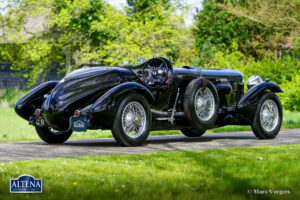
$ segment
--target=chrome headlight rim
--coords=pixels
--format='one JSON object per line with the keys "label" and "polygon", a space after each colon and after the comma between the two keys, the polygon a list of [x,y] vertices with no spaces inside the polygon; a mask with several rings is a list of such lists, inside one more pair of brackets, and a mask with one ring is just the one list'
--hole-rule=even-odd
{"label": "chrome headlight rim", "polygon": [[250,76],[247,82],[247,88],[250,89],[259,84],[264,82],[262,78],[260,76],[256,75],[252,75],[251,78]]}

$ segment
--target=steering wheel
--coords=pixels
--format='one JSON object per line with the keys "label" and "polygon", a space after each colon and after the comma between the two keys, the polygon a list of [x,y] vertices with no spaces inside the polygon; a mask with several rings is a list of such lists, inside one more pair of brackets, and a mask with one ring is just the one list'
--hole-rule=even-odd
{"label": "steering wheel", "polygon": [[165,60],[161,58],[153,58],[146,62],[143,67],[143,79],[146,85],[152,88],[158,88],[162,86],[166,81],[168,78],[168,72],[169,68]]}

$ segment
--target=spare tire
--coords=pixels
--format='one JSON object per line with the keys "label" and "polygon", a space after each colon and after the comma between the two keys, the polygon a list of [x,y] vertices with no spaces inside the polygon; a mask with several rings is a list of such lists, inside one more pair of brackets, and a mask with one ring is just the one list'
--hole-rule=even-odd
{"label": "spare tire", "polygon": [[218,116],[219,104],[219,99],[217,91],[215,87],[212,82],[204,78],[197,78],[190,82],[185,91],[184,98],[184,111],[187,119],[194,129],[205,130],[213,127],[216,121]]}

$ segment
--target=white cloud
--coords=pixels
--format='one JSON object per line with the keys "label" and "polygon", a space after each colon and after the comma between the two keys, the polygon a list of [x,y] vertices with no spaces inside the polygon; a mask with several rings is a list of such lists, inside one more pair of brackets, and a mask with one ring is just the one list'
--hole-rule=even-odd
{"label": "white cloud", "polygon": [[120,10],[126,5],[127,5],[127,1],[125,0],[104,0],[107,2],[111,5]]}

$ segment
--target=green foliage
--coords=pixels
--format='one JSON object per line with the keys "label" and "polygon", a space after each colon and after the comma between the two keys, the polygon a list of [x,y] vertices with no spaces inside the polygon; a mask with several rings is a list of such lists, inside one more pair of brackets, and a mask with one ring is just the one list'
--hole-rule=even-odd
{"label": "green foliage", "polygon": [[[138,18],[140,17],[144,18],[143,16],[147,13],[151,15],[152,15],[153,11],[152,9],[157,5],[159,4],[159,5],[164,7],[164,10],[169,10],[167,9],[172,8],[171,1],[169,0],[127,0],[128,7],[127,8],[127,14],[130,15],[134,16]],[[152,19],[158,16],[155,15],[151,16]]]}
{"label": "green foliage", "polygon": [[0,90],[0,109],[3,108],[14,107],[16,102],[29,91],[24,90],[20,90],[11,88],[8,89],[4,89]]}
{"label": "green foliage", "polygon": [[270,47],[273,48],[284,45],[288,42],[292,43],[293,46],[299,46],[300,38],[300,31],[299,27],[300,23],[300,14],[299,10],[300,6],[300,0],[282,0],[278,1],[274,0],[246,0],[244,4],[235,4],[236,1],[228,0],[211,0],[215,2],[215,5],[233,15],[238,17],[242,17],[247,19],[250,21],[260,24],[273,30],[272,35],[265,43]]}
{"label": "green foliage", "polygon": [[240,51],[246,55],[251,55],[256,58],[260,58],[261,56],[259,50],[262,49],[264,44],[263,41],[267,39],[270,34],[272,33],[272,29],[251,21],[244,18],[234,16],[226,11],[218,8],[212,0],[205,0],[203,10],[200,10],[196,16],[196,28],[193,30],[196,41],[195,43],[198,53],[197,57],[198,57],[195,61],[195,65],[202,65],[211,62],[213,57],[213,51],[210,50],[214,48],[220,51],[223,51],[229,48],[233,42],[236,42]]}
{"label": "green foliage", "polygon": [[[283,105],[284,108],[294,111],[300,111],[300,70],[298,70],[298,73],[293,75],[291,81],[287,81],[282,84],[282,88],[284,89],[284,93],[281,96],[281,98]],[[299,67],[300,69],[300,66]]]}
{"label": "green foliage", "polygon": [[146,8],[152,11],[147,13],[143,10],[139,12],[135,11],[135,16],[128,16],[124,17],[119,20],[120,25],[119,28],[120,35],[116,41],[110,43],[104,47],[104,51],[100,52],[103,56],[103,61],[108,64],[117,65],[122,65],[125,61],[131,63],[136,63],[138,58],[148,59],[156,56],[169,57],[179,65],[191,63],[191,56],[193,53],[193,39],[190,39],[190,34],[189,30],[178,26],[183,25],[183,20],[181,16],[177,16],[171,13],[175,10],[172,9],[165,10],[165,6],[162,4],[157,3],[157,4],[150,5]]}
{"label": "green foliage", "polygon": [[[23,0],[6,16],[7,20],[19,22],[20,27],[12,27],[8,31],[12,31],[17,37],[10,37],[10,41],[18,45],[17,51],[13,54],[9,60],[12,61],[12,69],[19,72],[19,74],[26,78],[29,78],[29,86],[34,85],[37,80],[44,78],[45,74],[58,65],[62,67],[59,71],[61,73],[68,73],[83,62],[97,59],[101,64],[101,58],[99,58],[98,53],[108,41],[113,42],[119,35],[117,24],[110,22],[118,16],[119,12],[112,8],[102,1],[96,0],[75,0],[51,1]],[[28,32],[28,34],[24,36],[25,25],[29,17],[40,17],[44,22],[44,27],[39,31],[35,33]]]}
{"label": "green foliage", "polygon": [[[192,36],[190,30],[184,27],[183,17],[175,14],[175,8],[166,0],[153,0],[145,1],[133,0],[128,2],[129,4],[127,11],[132,13],[127,15],[113,8],[103,1],[95,0],[57,0],[51,1],[41,0],[23,0],[18,3],[18,6],[11,10],[5,20],[12,24],[21,24],[17,27],[11,26],[9,32],[13,32],[15,37],[10,37],[10,40],[18,46],[13,53],[4,53],[5,48],[1,51],[4,57],[12,63],[12,69],[18,72],[22,76],[29,79],[29,86],[34,85],[39,80],[43,81],[45,74],[58,65],[62,67],[58,69],[58,73],[69,73],[83,63],[96,62],[102,65],[120,65],[125,62],[136,63],[138,58],[143,58],[147,59],[156,56],[161,56],[170,57],[179,65],[185,65],[190,64],[194,53]],[[43,18],[45,27],[40,31],[33,33],[21,34],[24,30],[26,22],[29,16]]]}
{"label": "green foliage", "polygon": [[300,63],[298,59],[289,56],[285,56],[274,60],[272,57],[266,57],[259,61],[255,61],[254,57],[245,57],[241,52],[237,50],[237,46],[235,43],[231,46],[231,50],[227,50],[224,52],[219,51],[215,53],[214,64],[205,65],[209,67],[230,68],[236,69],[244,74],[246,80],[251,76],[255,74],[259,75],[264,79],[269,78],[274,82],[280,85],[284,92],[284,93],[278,95],[280,95],[284,109],[294,111],[300,111]]}
{"label": "green foliage", "polygon": [[[33,85],[38,81],[43,81],[47,72],[59,65],[58,73],[68,73],[77,68],[83,63],[95,62],[101,65],[121,65],[126,62],[136,63],[138,58],[147,59],[158,56],[169,57],[174,61],[176,66],[191,65],[192,61],[197,66],[205,65],[211,67],[234,68],[244,73],[246,79],[253,74],[257,74],[280,84],[285,92],[281,97],[285,109],[292,110],[300,110],[299,61],[288,56],[275,60],[267,56],[264,49],[275,45],[269,40],[274,40],[276,44],[282,44],[283,40],[275,40],[277,32],[286,39],[298,34],[298,30],[289,31],[299,21],[298,14],[294,12],[293,8],[298,5],[294,0],[284,8],[283,3],[279,3],[277,8],[272,0],[253,5],[251,1],[233,0],[234,5],[228,3],[228,9],[219,0],[205,0],[203,10],[199,11],[196,17],[196,26],[192,33],[184,24],[183,15],[176,14],[181,1],[161,0],[128,0],[128,7],[123,11],[116,10],[102,0],[15,0],[9,13],[5,16],[0,16],[0,22],[3,29],[2,39],[8,43],[0,45],[0,63],[12,63],[12,68],[22,76],[29,79],[29,86]],[[29,17],[39,17],[44,26],[41,30],[34,32],[24,29]],[[262,12],[252,11],[262,18],[261,21],[244,9],[248,6],[250,10],[257,6],[258,10],[269,8],[274,11],[280,8],[280,12],[270,15],[270,20]],[[287,17],[277,20],[291,9],[291,18]],[[288,22],[288,27],[284,28],[284,21]],[[237,8],[246,15],[238,14]],[[299,56],[299,50],[295,50],[294,54]],[[275,24],[274,28],[271,24]]]}

